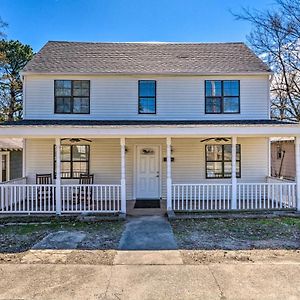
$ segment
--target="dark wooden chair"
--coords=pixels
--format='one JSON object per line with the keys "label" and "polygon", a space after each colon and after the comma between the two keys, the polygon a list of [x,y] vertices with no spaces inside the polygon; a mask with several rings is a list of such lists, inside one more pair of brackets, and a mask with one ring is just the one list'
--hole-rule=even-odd
{"label": "dark wooden chair", "polygon": [[[87,206],[86,209],[91,205],[92,205],[93,195],[93,191],[92,187],[82,186],[83,187],[78,187],[77,191],[74,195],[75,200],[76,204],[80,204],[81,201],[81,205],[85,205]],[[92,174],[81,174],[79,180],[79,185],[90,185],[94,183],[94,175]]]}
{"label": "dark wooden chair", "polygon": [[36,184],[52,184],[53,182],[52,178],[52,174],[51,173],[49,174],[36,174]]}
{"label": "dark wooden chair", "polygon": [[94,175],[92,174],[81,174],[79,180],[79,184],[84,184],[88,185],[89,184],[93,184],[94,182]]}
{"label": "dark wooden chair", "polygon": [[[54,200],[54,196],[52,188],[41,186],[42,187],[37,187],[37,197],[39,204],[44,206],[50,208],[52,202],[52,206],[53,204]],[[53,178],[51,173],[47,174],[36,174],[36,184],[39,185],[48,185],[53,183]]]}

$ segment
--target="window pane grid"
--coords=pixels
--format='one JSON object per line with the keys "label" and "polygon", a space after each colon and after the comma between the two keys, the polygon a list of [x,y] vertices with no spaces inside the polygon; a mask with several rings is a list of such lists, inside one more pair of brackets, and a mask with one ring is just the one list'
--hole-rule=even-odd
{"label": "window pane grid", "polygon": [[66,114],[90,114],[90,84],[89,80],[54,80],[55,106],[55,113]]}
{"label": "window pane grid", "polygon": [[[90,150],[89,145],[62,145],[61,148],[62,157],[61,162],[61,178],[68,179],[79,179],[81,174],[89,174],[89,168],[90,154],[89,156]],[[81,154],[85,156],[85,159],[77,158],[74,157],[75,149],[79,147]],[[54,174],[56,179],[56,156],[55,145],[54,148]]]}
{"label": "window pane grid", "polygon": [[224,81],[216,80],[206,80],[205,83],[205,102],[206,100],[205,109],[205,113],[208,114],[236,113],[240,113],[240,84],[239,80],[222,80]]}
{"label": "window pane grid", "polygon": [[[232,159],[225,159],[225,155],[227,156],[226,150],[229,150],[231,157],[231,145],[206,145],[206,178],[210,179],[225,178],[231,178],[231,169]],[[239,143],[236,148],[237,157],[236,162],[236,172],[237,178],[241,178],[241,149]],[[221,160],[220,158],[216,159],[211,159],[211,153],[214,152],[222,150]],[[213,153],[213,155],[217,155]]]}

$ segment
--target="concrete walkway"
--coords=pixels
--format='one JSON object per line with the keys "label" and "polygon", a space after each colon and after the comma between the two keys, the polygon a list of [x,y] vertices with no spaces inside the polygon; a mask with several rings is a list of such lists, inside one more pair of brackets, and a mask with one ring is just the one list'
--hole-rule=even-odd
{"label": "concrete walkway", "polygon": [[166,218],[161,216],[140,216],[142,217],[129,218],[119,244],[119,250],[171,250],[178,249],[170,224]]}
{"label": "concrete walkway", "polygon": [[36,250],[47,249],[60,249],[65,250],[72,249],[76,249],[78,244],[86,237],[86,234],[82,232],[78,231],[69,232],[67,231],[59,231],[57,232],[51,233],[49,234],[40,241],[33,246],[32,249]]}
{"label": "concrete walkway", "polygon": [[251,264],[247,263],[227,264],[193,265],[174,265],[152,266],[116,265],[112,266],[96,265],[85,265],[29,264],[0,264],[0,299],[73,299],[94,299],[101,300],[124,299],[128,300],[177,299],[183,300],[190,299],[300,299],[300,264],[287,263],[279,264]]}

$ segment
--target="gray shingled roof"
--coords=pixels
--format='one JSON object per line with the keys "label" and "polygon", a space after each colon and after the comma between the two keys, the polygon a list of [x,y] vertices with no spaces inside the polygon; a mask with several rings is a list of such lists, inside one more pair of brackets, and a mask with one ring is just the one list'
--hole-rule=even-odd
{"label": "gray shingled roof", "polygon": [[117,74],[175,74],[179,73],[192,74],[247,73],[271,72],[268,66],[261,61],[244,43],[96,43],[74,42],[60,42],[50,41],[44,46],[24,68],[23,72],[45,73],[74,73]]}

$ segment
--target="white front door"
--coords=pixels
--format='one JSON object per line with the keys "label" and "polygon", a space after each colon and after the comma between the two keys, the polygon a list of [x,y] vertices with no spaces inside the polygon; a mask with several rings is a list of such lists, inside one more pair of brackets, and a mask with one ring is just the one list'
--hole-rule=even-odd
{"label": "white front door", "polygon": [[137,146],[137,159],[136,190],[136,199],[156,199],[160,197],[160,146],[149,146]]}

